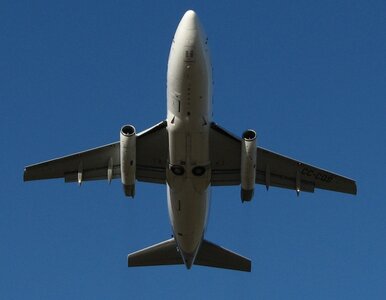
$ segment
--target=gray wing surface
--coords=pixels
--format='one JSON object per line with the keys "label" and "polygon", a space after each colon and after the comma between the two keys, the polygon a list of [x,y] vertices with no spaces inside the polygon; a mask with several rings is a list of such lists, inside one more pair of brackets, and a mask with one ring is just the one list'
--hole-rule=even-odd
{"label": "gray wing surface", "polygon": [[[74,182],[78,181],[78,174],[82,172],[82,181],[108,179],[109,177],[112,179],[120,177],[120,142],[114,143],[55,159],[33,165],[27,166],[24,171],[24,181],[47,179],[64,178],[65,182]],[[168,148],[166,125],[166,121],[162,121],[149,129],[138,134],[137,137],[137,168],[136,172],[137,180],[141,181],[157,183],[164,183],[166,179],[165,172]]]}
{"label": "gray wing surface", "polygon": [[[266,185],[268,189],[271,186],[296,190],[298,187],[300,191],[313,192],[315,188],[322,189],[351,194],[356,194],[357,190],[355,181],[350,179],[316,167],[284,156],[263,148],[257,147],[256,183]],[[214,123],[211,126],[211,135],[210,154],[212,165],[212,175],[211,184],[215,186],[234,185],[240,185],[240,179],[241,147],[241,142],[239,138],[233,135]]]}

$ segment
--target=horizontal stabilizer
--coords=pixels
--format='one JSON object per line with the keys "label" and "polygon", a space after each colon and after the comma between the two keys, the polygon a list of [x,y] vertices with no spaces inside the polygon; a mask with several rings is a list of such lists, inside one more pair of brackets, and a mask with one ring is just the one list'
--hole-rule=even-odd
{"label": "horizontal stabilizer", "polygon": [[128,255],[128,267],[142,266],[163,265],[168,265],[183,264],[182,258],[180,254],[177,250],[177,247],[174,238],[170,239],[162,242],[151,246],[141,250],[135,252]]}
{"label": "horizontal stabilizer", "polygon": [[213,267],[229,269],[242,271],[249,272],[251,271],[251,261],[248,259],[231,251],[205,240],[203,240],[198,253],[194,262],[195,265],[199,265]]}

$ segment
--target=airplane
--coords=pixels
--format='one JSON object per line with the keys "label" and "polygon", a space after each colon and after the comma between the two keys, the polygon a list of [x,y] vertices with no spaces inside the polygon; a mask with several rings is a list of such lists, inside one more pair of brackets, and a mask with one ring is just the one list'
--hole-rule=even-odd
{"label": "airplane", "polygon": [[195,265],[251,272],[251,263],[249,259],[206,240],[204,236],[207,222],[210,198],[210,190],[212,186],[223,186],[240,185],[240,196],[242,202],[252,201],[255,184],[265,185],[267,190],[271,187],[276,187],[295,190],[298,195],[302,192],[314,192],[314,189],[323,189],[356,195],[357,189],[355,181],[257,146],[256,131],[249,129],[243,132],[241,138],[232,134],[212,120],[212,70],[207,37],[196,13],[189,9],[183,16],[177,28],[172,42],[168,61],[167,76],[167,119],[138,134],[133,125],[124,125],[120,131],[120,140],[114,143],[44,162],[28,166],[24,169],[24,181],[59,178],[64,178],[65,182],[76,182],[80,185],[83,181],[121,179],[125,196],[134,198],[136,181],[162,184],[166,185],[168,210],[172,231],[172,238],[128,255],[128,267],[184,264],[188,270]]}

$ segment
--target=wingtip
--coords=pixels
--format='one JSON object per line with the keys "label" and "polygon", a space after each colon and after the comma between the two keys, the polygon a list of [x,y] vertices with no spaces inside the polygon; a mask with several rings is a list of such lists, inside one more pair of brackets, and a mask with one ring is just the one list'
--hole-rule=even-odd
{"label": "wingtip", "polygon": [[23,175],[23,181],[25,182],[29,180],[28,177],[28,173],[27,168],[24,168]]}
{"label": "wingtip", "polygon": [[351,194],[356,195],[357,195],[357,186],[356,182],[354,182],[353,193]]}
{"label": "wingtip", "polygon": [[246,270],[246,272],[251,272],[252,270],[252,264],[250,261],[249,266]]}
{"label": "wingtip", "polygon": [[356,181],[352,180],[350,180],[350,184],[351,183],[348,187],[348,188],[345,192],[353,195],[357,195],[357,186]]}

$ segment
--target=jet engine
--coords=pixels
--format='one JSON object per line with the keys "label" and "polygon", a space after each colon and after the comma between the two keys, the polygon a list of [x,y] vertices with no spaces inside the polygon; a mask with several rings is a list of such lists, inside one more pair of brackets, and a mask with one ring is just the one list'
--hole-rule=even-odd
{"label": "jet engine", "polygon": [[130,125],[126,125],[121,128],[120,135],[120,155],[121,175],[121,179],[123,186],[125,195],[134,198],[135,192],[136,166],[136,131],[134,126]]}
{"label": "jet engine", "polygon": [[252,130],[247,130],[242,134],[241,149],[241,198],[242,202],[251,200],[253,196],[255,183],[256,173],[256,132]]}

